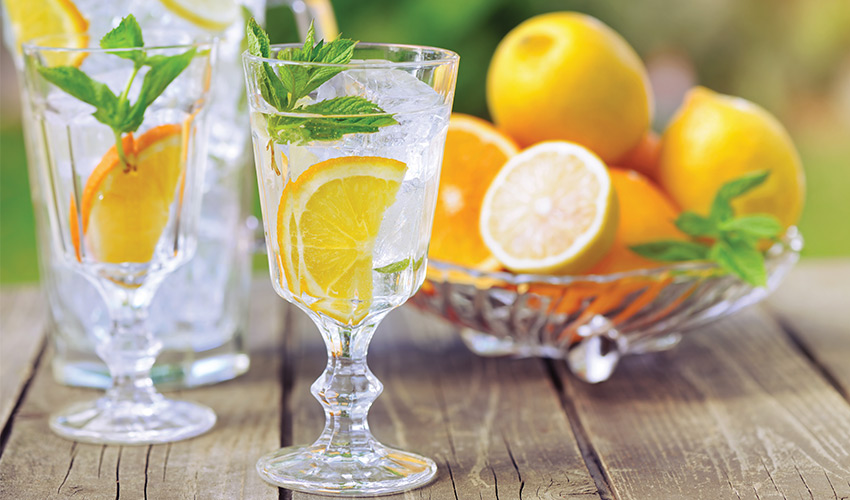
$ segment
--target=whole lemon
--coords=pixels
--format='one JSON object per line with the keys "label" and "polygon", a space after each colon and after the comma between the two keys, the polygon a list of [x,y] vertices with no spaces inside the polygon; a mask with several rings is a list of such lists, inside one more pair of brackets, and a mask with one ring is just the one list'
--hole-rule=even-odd
{"label": "whole lemon", "polygon": [[662,137],[658,169],[658,179],[662,187],[682,209],[707,214],[717,190],[725,183],[753,171],[767,170],[771,172],[765,183],[734,201],[733,206],[738,214],[766,213],[776,216],[786,228],[798,221],[804,202],[805,179],[799,156],[787,132],[777,119],[756,104],[743,99],[719,94],[702,87],[696,87],[688,93],[682,106],[671,121]]}
{"label": "whole lemon", "polygon": [[618,34],[595,18],[575,12],[556,12],[533,17],[517,26],[500,42],[490,64],[487,77],[487,99],[490,112],[496,124],[510,135],[523,147],[546,140],[566,140],[578,143],[592,150],[607,163],[618,160],[638,144],[648,129],[651,117],[651,93],[645,67],[631,46]]}

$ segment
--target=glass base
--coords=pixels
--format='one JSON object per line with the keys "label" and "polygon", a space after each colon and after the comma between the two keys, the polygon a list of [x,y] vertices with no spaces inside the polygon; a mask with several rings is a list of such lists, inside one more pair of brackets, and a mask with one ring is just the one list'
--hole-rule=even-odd
{"label": "glass base", "polygon": [[[189,388],[212,384],[232,379],[247,372],[250,362],[248,355],[241,352],[224,352],[220,353],[184,351],[180,352],[165,350],[158,358],[151,371],[151,377],[158,390],[166,391]],[[56,381],[65,385],[104,389],[110,388],[112,381],[108,368],[94,353],[69,352],[62,355],[58,354],[54,356],[52,363],[53,374]]]}
{"label": "glass base", "polygon": [[115,403],[105,397],[96,400],[72,405],[51,416],[49,424],[51,429],[61,436],[76,441],[99,444],[140,445],[172,442],[197,436],[211,429],[216,421],[216,415],[211,409],[205,406],[185,401],[162,399],[152,404],[126,403]]}
{"label": "glass base", "polygon": [[322,446],[305,447],[286,447],[263,457],[256,463],[257,471],[264,480],[280,487],[309,493],[338,496],[374,496],[394,494],[420,487],[430,482],[436,475],[437,465],[429,458],[385,447],[374,448],[368,453],[345,456],[328,454]]}

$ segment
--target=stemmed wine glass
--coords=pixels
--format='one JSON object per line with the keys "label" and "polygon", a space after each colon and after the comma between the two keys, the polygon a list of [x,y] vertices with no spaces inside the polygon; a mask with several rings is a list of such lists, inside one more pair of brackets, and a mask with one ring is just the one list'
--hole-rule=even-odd
{"label": "stemmed wine glass", "polygon": [[[312,445],[283,448],[259,459],[257,470],[265,480],[282,487],[314,493],[353,496],[391,494],[424,485],[434,477],[437,467],[431,459],[385,446],[372,437],[367,420],[368,410],[383,388],[366,363],[367,349],[376,328],[385,315],[411,297],[423,282],[444,145],[455,86],[458,56],[450,51],[430,47],[361,43],[354,46],[350,62],[317,62],[311,35],[305,45],[274,45],[265,54],[257,50],[243,54],[247,85],[256,165],[272,282],[277,294],[306,312],[319,328],[327,348],[329,362],[311,390],[325,410],[325,429]],[[285,99],[276,89],[286,90]]]}
{"label": "stemmed wine glass", "polygon": [[215,41],[198,42],[174,33],[147,34],[146,46],[136,20],[129,16],[96,46],[86,35],[60,35],[43,37],[23,43],[26,116],[33,134],[34,170],[43,197],[35,202],[50,224],[42,245],[50,245],[51,266],[69,266],[92,282],[105,300],[111,317],[111,332],[95,340],[97,352],[110,369],[112,385],[101,399],[72,405],[49,418],[51,429],[65,438],[94,443],[141,444],[169,442],[202,434],[214,425],[216,418],[212,410],[199,404],[168,399],[155,390],[149,372],[162,345],[147,328],[148,306],[162,280],[193,255],[206,154],[205,107],[210,85],[210,73],[215,54]]}

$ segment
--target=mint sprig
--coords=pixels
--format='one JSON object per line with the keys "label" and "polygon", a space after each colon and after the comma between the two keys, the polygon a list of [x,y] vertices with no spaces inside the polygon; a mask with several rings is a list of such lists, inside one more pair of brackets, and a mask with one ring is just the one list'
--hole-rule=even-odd
{"label": "mint sprig", "polygon": [[770,172],[762,171],[742,176],[721,186],[714,198],[708,217],[690,211],[682,212],[675,222],[678,229],[691,237],[691,241],[665,240],[632,246],[631,250],[642,256],[653,260],[671,262],[696,260],[713,262],[726,271],[755,286],[766,286],[767,277],[764,256],[758,245],[761,239],[777,239],[783,229],[781,223],[772,215],[762,214],[735,216],[732,201],[764,183]]}
{"label": "mint sprig", "polygon": [[[164,91],[168,86],[190,63],[197,50],[192,48],[183,53],[172,56],[155,55],[149,57],[143,48],[144,44],[141,28],[132,14],[121,20],[118,26],[105,35],[100,41],[100,48],[105,49],[127,49],[138,48],[138,50],[123,50],[107,51],[111,54],[134,62],[133,70],[121,94],[116,96],[105,84],[96,81],[75,66],[41,67],[36,68],[44,78],[72,96],[95,107],[94,118],[111,128],[115,136],[116,147],[119,157],[125,166],[125,171],[134,170],[135,166],[130,163],[123,148],[122,135],[126,133],[135,132],[143,123],[145,111]],[[147,66],[149,69],[145,75],[136,103],[131,104],[128,95],[133,82],[140,71]]]}
{"label": "mint sprig", "polygon": [[[301,113],[307,116],[268,116],[267,127],[270,138],[281,143],[306,143],[312,141],[328,141],[337,140],[348,134],[375,133],[382,127],[398,123],[393,116],[368,99],[358,96],[346,96],[333,98],[307,105],[298,103],[343,70],[341,66],[350,62],[357,41],[339,38],[329,42],[322,41],[316,42],[312,23],[303,46],[283,50],[277,55],[280,60],[338,65],[339,66],[277,65],[277,71],[267,62],[263,62],[256,76],[261,94],[265,101],[279,111],[286,113]],[[248,51],[255,57],[271,58],[269,36],[252,17],[247,24]]]}

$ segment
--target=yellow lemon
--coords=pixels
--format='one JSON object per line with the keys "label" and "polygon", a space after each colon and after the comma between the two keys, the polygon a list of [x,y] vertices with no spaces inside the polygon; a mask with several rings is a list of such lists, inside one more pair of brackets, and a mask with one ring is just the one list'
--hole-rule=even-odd
{"label": "yellow lemon", "polygon": [[644,65],[636,53],[621,36],[595,18],[574,12],[556,12],[531,18],[513,29],[499,44],[489,67],[487,78],[487,94],[488,106],[496,124],[514,138],[523,147],[545,140],[566,140],[586,146],[608,163],[618,160],[638,144],[647,131],[650,123],[652,102],[649,82]]}
{"label": "yellow lemon", "polygon": [[739,98],[719,94],[698,86],[690,91],[681,107],[662,136],[658,173],[658,181],[680,208],[704,214],[708,212],[715,193],[725,183],[752,171],[769,170],[770,175],[764,184],[734,201],[733,206],[738,214],[766,213],[776,216],[785,227],[796,223],[803,207],[805,182],[802,166],[797,152],[786,130],[772,115],[752,102]]}
{"label": "yellow lemon", "polygon": [[289,289],[300,301],[303,294],[310,296],[307,306],[342,323],[352,325],[360,323],[368,313],[372,300],[372,267],[374,246],[385,211],[393,204],[407,169],[404,163],[394,160],[376,157],[342,157],[321,162],[311,167],[295,181],[286,185],[281,197],[277,223],[278,239],[281,255],[280,263]]}
{"label": "yellow lemon", "polygon": [[496,176],[485,195],[481,208],[480,231],[484,242],[496,258],[507,268],[515,272],[564,274],[585,272],[601,259],[611,247],[616,236],[618,210],[615,192],[606,166],[596,155],[580,145],[563,141],[552,141],[538,144],[511,158]]}

